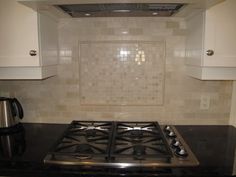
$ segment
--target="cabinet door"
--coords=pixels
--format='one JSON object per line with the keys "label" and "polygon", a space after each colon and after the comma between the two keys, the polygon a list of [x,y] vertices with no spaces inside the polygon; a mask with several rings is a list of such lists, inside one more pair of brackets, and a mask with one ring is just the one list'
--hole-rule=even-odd
{"label": "cabinet door", "polygon": [[[235,67],[236,65],[236,0],[227,0],[207,10],[205,16],[205,38],[203,56],[204,54],[203,66]],[[206,53],[207,50],[213,50],[214,54],[209,57]]]}
{"label": "cabinet door", "polygon": [[39,37],[40,43],[39,41],[40,46],[40,50],[41,66],[56,65],[58,61],[58,44],[57,21],[51,17],[44,14],[38,14],[39,28]]}
{"label": "cabinet door", "polygon": [[188,28],[186,39],[186,63],[187,65],[202,66],[203,60],[202,54],[203,52],[204,31],[204,17],[205,13],[203,12],[199,12],[199,13],[195,15],[188,19],[187,20],[187,30]]}
{"label": "cabinet door", "polygon": [[23,66],[39,66],[40,64],[39,59],[39,55],[34,56],[30,56],[29,53],[30,50],[37,50],[37,53],[39,48],[38,43],[38,35],[37,12],[35,12],[31,9],[20,4],[14,0],[0,0],[0,23],[1,21],[0,30],[0,67]]}

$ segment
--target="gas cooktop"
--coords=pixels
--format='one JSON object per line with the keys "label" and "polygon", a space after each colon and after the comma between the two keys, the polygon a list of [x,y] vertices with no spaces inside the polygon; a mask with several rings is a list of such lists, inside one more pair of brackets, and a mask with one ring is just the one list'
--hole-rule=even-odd
{"label": "gas cooktop", "polygon": [[98,121],[73,121],[63,134],[53,146],[44,159],[44,163],[53,165],[84,166],[98,166],[116,168],[141,167],[180,167],[197,166],[199,163],[195,156],[174,126],[161,126],[156,122],[120,122]]}

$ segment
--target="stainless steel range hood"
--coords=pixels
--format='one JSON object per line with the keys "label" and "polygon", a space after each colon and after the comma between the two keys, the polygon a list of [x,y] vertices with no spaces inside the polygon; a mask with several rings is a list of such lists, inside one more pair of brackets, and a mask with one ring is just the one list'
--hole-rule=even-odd
{"label": "stainless steel range hood", "polygon": [[175,3],[108,3],[106,4],[77,4],[61,5],[57,5],[57,6],[72,17],[125,17],[148,16],[169,17],[178,12],[184,5],[185,4]]}
{"label": "stainless steel range hood", "polygon": [[121,16],[130,17],[134,16],[141,17],[155,16],[158,17],[187,17],[192,15],[200,10],[204,10],[213,6],[225,0],[16,0],[40,13],[44,13],[59,18],[94,17],[111,17],[116,16],[123,17]]}

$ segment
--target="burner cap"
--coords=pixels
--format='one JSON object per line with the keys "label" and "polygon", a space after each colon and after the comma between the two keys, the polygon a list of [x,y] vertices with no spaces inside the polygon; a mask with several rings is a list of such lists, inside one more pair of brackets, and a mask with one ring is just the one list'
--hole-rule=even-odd
{"label": "burner cap", "polygon": [[96,136],[97,131],[96,130],[96,129],[95,129],[90,128],[86,129],[85,133],[86,131],[86,136],[94,136],[92,137]]}
{"label": "burner cap", "polygon": [[133,154],[135,157],[135,159],[141,160],[145,158],[142,156],[146,154],[146,147],[142,145],[136,145],[134,146],[133,147]]}
{"label": "burner cap", "polygon": [[84,154],[82,153],[87,154],[88,153],[89,154],[93,153],[93,151],[90,146],[89,144],[78,144],[76,147],[76,148],[75,152],[77,153],[81,153]]}
{"label": "burner cap", "polygon": [[131,136],[138,137],[142,137],[143,135],[143,131],[141,130],[131,130],[130,132]]}
{"label": "burner cap", "polygon": [[133,143],[141,143],[142,141],[141,137],[132,137],[130,141]]}

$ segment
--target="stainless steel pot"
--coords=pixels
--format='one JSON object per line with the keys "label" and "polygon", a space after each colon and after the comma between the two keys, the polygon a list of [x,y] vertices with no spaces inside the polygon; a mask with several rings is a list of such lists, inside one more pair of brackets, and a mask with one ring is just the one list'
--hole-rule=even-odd
{"label": "stainless steel pot", "polygon": [[15,98],[10,98],[0,97],[0,128],[7,128],[12,127],[19,123],[19,119],[22,119],[24,114],[23,113],[23,109],[21,105],[17,99]]}

